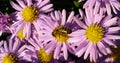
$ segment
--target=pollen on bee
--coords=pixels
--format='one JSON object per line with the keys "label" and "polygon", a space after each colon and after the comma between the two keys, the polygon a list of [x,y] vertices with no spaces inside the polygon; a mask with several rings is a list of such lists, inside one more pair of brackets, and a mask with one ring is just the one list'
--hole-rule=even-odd
{"label": "pollen on bee", "polygon": [[68,33],[69,34],[72,32],[70,28],[66,26],[60,26],[56,27],[53,31],[52,34],[58,42],[64,43],[68,41],[67,40],[69,39]]}

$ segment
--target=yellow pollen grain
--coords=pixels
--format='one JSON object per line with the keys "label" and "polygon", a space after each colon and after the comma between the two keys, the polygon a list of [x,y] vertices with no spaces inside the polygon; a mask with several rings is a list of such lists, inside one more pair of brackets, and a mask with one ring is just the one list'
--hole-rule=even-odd
{"label": "yellow pollen grain", "polygon": [[53,31],[52,34],[58,42],[65,43],[66,43],[69,38],[68,34],[70,34],[72,32],[71,29],[65,26],[60,26],[56,27]]}
{"label": "yellow pollen grain", "polygon": [[23,33],[23,29],[22,29],[18,32],[17,37],[21,39],[25,39],[25,35]]}
{"label": "yellow pollen grain", "polygon": [[93,43],[97,43],[102,40],[104,33],[104,29],[98,24],[92,24],[86,29],[85,34],[88,40]]}
{"label": "yellow pollen grain", "polygon": [[38,59],[43,63],[50,63],[50,62],[53,58],[53,53],[47,54],[43,48],[42,48],[38,51],[37,55],[38,53]]}
{"label": "yellow pollen grain", "polygon": [[22,18],[23,18],[25,22],[31,22],[31,23],[35,21],[38,16],[39,12],[35,6],[31,5],[32,6],[28,6],[22,10]]}
{"label": "yellow pollen grain", "polygon": [[9,53],[3,58],[2,63],[18,63],[18,57],[15,57],[17,56],[11,53]]}

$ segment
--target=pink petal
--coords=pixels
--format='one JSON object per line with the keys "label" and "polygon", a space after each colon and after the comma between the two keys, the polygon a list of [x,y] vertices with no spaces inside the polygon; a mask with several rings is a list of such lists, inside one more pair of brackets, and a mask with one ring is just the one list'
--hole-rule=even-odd
{"label": "pink petal", "polygon": [[55,48],[58,46],[52,46],[51,48],[51,45],[55,45],[58,44],[54,41],[51,41],[50,43],[45,46],[45,48],[44,48],[47,53],[50,53],[54,51],[55,53]]}
{"label": "pink petal", "polygon": [[4,54],[0,54],[0,57],[4,57],[6,55]]}
{"label": "pink petal", "polygon": [[56,10],[55,12],[55,16],[56,20],[60,20],[60,16],[58,12]]}
{"label": "pink petal", "polygon": [[86,47],[83,48],[76,53],[75,55],[78,55],[76,56],[81,57],[86,50]]}
{"label": "pink petal", "polygon": [[26,7],[25,3],[21,0],[16,0],[22,8],[25,8]]}
{"label": "pink petal", "polygon": [[26,38],[29,39],[31,35],[31,23],[26,23],[25,27],[24,28],[23,34],[25,34]]}
{"label": "pink petal", "polygon": [[[90,52],[90,60],[92,63],[93,57],[93,52]],[[94,49],[90,50],[93,51],[93,50]]]}
{"label": "pink petal", "polygon": [[5,40],[4,42],[4,48],[5,52],[8,52],[7,42]]}
{"label": "pink petal", "polygon": [[106,48],[106,50],[108,54],[112,54],[112,52],[110,48]]}
{"label": "pink petal", "polygon": [[81,57],[86,50],[87,49],[88,41],[84,42],[83,41],[80,45],[80,46],[77,47],[79,48],[75,49],[79,51],[75,54],[79,57]]}
{"label": "pink petal", "polygon": [[111,13],[111,8],[109,3],[106,3],[105,6],[106,6],[107,14],[110,15]]}
{"label": "pink petal", "polygon": [[95,52],[93,53],[93,57],[94,63],[98,58],[98,50],[95,48],[97,48],[95,43],[93,46],[93,48],[91,52]]}
{"label": "pink petal", "polygon": [[85,34],[85,30],[82,29],[80,30],[75,31],[68,35],[71,36],[83,36]]}
{"label": "pink petal", "polygon": [[63,45],[63,50],[64,58],[66,61],[68,57],[67,48],[67,47],[65,43]]}
{"label": "pink petal", "polygon": [[81,42],[74,44],[74,46],[78,46],[76,50],[77,51],[81,49],[81,48],[88,47],[86,46],[90,43],[86,40],[82,40]]}
{"label": "pink petal", "polygon": [[116,8],[115,8],[113,4],[111,4],[112,9],[115,14],[117,14]]}
{"label": "pink petal", "polygon": [[71,22],[73,19],[74,15],[74,11],[72,11],[69,16],[67,20],[67,22]]}
{"label": "pink petal", "polygon": [[24,51],[24,49],[28,46],[24,45],[18,50],[18,53],[20,53]]}
{"label": "pink petal", "polygon": [[116,48],[117,47],[115,43],[114,43],[110,40],[106,38],[103,38],[103,39],[107,44],[111,46],[111,45],[115,47]]}
{"label": "pink petal", "polygon": [[[84,59],[88,59],[87,58],[91,50],[92,49],[94,48],[92,47],[93,45],[94,44],[90,43],[87,45],[88,47],[85,53],[84,58]],[[94,52],[93,51],[93,53],[94,53]]]}
{"label": "pink petal", "polygon": [[61,43],[57,43],[56,47],[54,51],[54,59],[59,59],[59,55],[61,50]]}
{"label": "pink petal", "polygon": [[22,8],[13,2],[11,1],[10,3],[14,9],[18,10],[19,11],[23,10],[22,9]]}
{"label": "pink petal", "polygon": [[41,8],[40,11],[45,11],[50,9],[53,5],[54,4],[51,4],[47,5]]}
{"label": "pink petal", "polygon": [[95,7],[94,14],[97,14],[100,8],[98,7],[100,7],[100,3],[98,2],[96,2]]}
{"label": "pink petal", "polygon": [[120,27],[111,27],[107,30],[110,31],[116,31],[120,30]]}
{"label": "pink petal", "polygon": [[3,41],[0,41],[0,48],[3,44]]}
{"label": "pink petal", "polygon": [[91,0],[93,1],[88,4],[90,5],[89,8],[95,7],[93,6],[96,4],[96,0]]}
{"label": "pink petal", "polygon": [[90,0],[86,1],[86,2],[83,6],[83,8],[88,8],[89,4],[89,2],[92,0]]}
{"label": "pink petal", "polygon": [[103,44],[102,42],[99,42],[97,45],[101,53],[104,53],[102,54],[107,55],[106,48]]}
{"label": "pink petal", "polygon": [[86,40],[85,36],[80,36],[82,37],[77,37],[69,38],[68,41],[70,43],[82,42]]}
{"label": "pink petal", "polygon": [[43,38],[45,38],[44,43],[46,43],[53,40],[54,37],[50,36],[46,37]]}
{"label": "pink petal", "polygon": [[67,44],[67,48],[70,53],[75,54],[76,51],[74,46],[73,46],[69,44]]}
{"label": "pink petal", "polygon": [[117,2],[112,2],[113,6],[114,5],[117,10],[120,10],[120,2],[116,1]]}
{"label": "pink petal", "polygon": [[[46,44],[45,48],[43,49],[47,49],[51,48],[51,45],[57,44],[53,41],[49,42],[51,43]],[[55,45],[54,47],[56,47]]]}
{"label": "pink petal", "polygon": [[88,27],[76,17],[74,17],[75,22],[82,28],[85,29]]}
{"label": "pink petal", "polygon": [[45,0],[41,2],[39,6],[40,9],[42,7],[51,1],[49,0]]}
{"label": "pink petal", "polygon": [[27,2],[27,6],[33,5],[32,4],[32,0],[26,0]]}
{"label": "pink petal", "polygon": [[12,51],[16,52],[17,48],[18,50],[19,44],[20,46],[19,40],[16,40],[14,43]]}
{"label": "pink petal", "polygon": [[[53,11],[52,13],[51,11],[50,15],[53,20],[57,20],[56,17],[53,16],[55,16]],[[55,12],[57,12],[56,10]]]}
{"label": "pink petal", "polygon": [[56,28],[55,27],[54,24],[57,22],[54,22],[50,19],[52,18],[47,17],[45,18],[44,19],[44,20],[46,24],[46,26],[47,26],[52,29]]}
{"label": "pink petal", "polygon": [[28,40],[31,45],[35,47],[36,50],[39,50],[40,49],[38,44],[35,43],[33,39],[30,39]]}
{"label": "pink petal", "polygon": [[42,0],[38,0],[37,6],[39,6],[41,4]]}
{"label": "pink petal", "polygon": [[62,18],[61,25],[65,25],[66,21],[66,12],[64,8],[62,11]]}
{"label": "pink petal", "polygon": [[[35,51],[35,48],[34,47],[30,45],[26,45],[26,48],[32,51]],[[41,50],[39,49],[41,48],[37,49],[37,50]]]}
{"label": "pink petal", "polygon": [[105,27],[110,27],[108,26],[115,25],[117,22],[117,17],[115,17],[107,21],[103,24]]}
{"label": "pink petal", "polygon": [[94,23],[100,23],[102,19],[104,16],[99,14],[96,14],[94,18],[93,24]]}
{"label": "pink petal", "polygon": [[104,24],[104,23],[112,18],[112,15],[109,15],[107,16],[103,19],[101,23]]}
{"label": "pink petal", "polygon": [[80,9],[79,8],[79,13],[82,18],[84,17],[84,12]]}
{"label": "pink petal", "polygon": [[92,24],[92,23],[93,19],[92,21],[93,17],[93,16],[91,12],[92,10],[85,9],[87,10],[85,10],[86,14],[86,21],[85,21],[88,26],[91,24]]}
{"label": "pink petal", "polygon": [[114,40],[120,39],[120,36],[114,35],[105,35],[106,37],[104,38],[111,39],[116,39]]}
{"label": "pink petal", "polygon": [[37,21],[33,23],[34,27],[35,27],[36,31],[40,31],[40,25],[38,25]]}
{"label": "pink petal", "polygon": [[68,41],[69,43],[73,43],[80,42],[79,37],[72,37],[74,38],[69,38]]}
{"label": "pink petal", "polygon": [[13,27],[15,27],[21,25],[19,24],[23,23],[23,21],[18,21],[14,23],[10,26]]}
{"label": "pink petal", "polygon": [[3,31],[0,31],[0,37],[2,35]]}
{"label": "pink petal", "polygon": [[120,27],[111,27],[109,28],[107,33],[111,33],[118,32],[120,29]]}
{"label": "pink petal", "polygon": [[11,53],[13,46],[13,41],[10,37],[9,46],[9,50]]}

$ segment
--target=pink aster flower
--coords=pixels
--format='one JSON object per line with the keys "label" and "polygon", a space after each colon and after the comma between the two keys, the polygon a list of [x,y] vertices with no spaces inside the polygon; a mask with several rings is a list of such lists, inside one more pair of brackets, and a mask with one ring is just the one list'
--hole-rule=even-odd
{"label": "pink aster flower", "polygon": [[9,21],[9,16],[8,15],[4,15],[4,14],[0,12],[0,37],[2,33],[3,32],[7,32],[8,31]]}
{"label": "pink aster flower", "polygon": [[47,44],[46,47],[46,51],[47,53],[52,52],[54,52],[54,56],[53,54],[54,59],[59,59],[60,57],[64,57],[65,60],[67,60],[68,56],[68,51],[72,53],[74,53],[73,49],[72,51],[72,46],[70,46],[70,42],[69,44],[68,39],[72,37],[68,36],[68,34],[70,34],[74,29],[73,20],[74,12],[71,12],[67,20],[66,17],[66,11],[64,10],[61,11],[63,12],[57,11],[53,12],[50,14],[51,18],[50,17],[46,17],[44,20],[46,26],[44,27],[45,29],[40,31],[43,33],[40,35],[40,39],[44,41],[43,43]]}
{"label": "pink aster flower", "polygon": [[93,9],[89,10],[87,9],[85,10],[86,14],[85,16],[81,10],[78,11],[80,11],[80,15],[83,17],[81,18],[80,19],[76,17],[73,19],[77,22],[76,23],[82,28],[68,35],[72,37],[73,38],[71,38],[67,41],[72,41],[70,42],[74,43],[75,46],[77,46],[76,51],[77,51],[76,54],[79,58],[80,57],[84,54],[84,59],[87,59],[88,55],[90,58],[91,63],[92,61],[96,61],[97,59],[103,55],[111,54],[112,53],[109,46],[118,47],[116,46],[114,41],[118,39],[120,39],[120,36],[114,34],[118,33],[118,32],[120,29],[120,27],[116,26],[113,26],[117,24],[117,17],[112,18],[112,16],[106,16],[106,17],[102,14],[104,13],[98,14],[94,14],[93,15],[94,11]]}
{"label": "pink aster flower", "polygon": [[[41,39],[39,38],[37,33],[38,32],[34,31],[32,36],[28,41],[27,49],[29,50],[24,51],[24,55],[27,55],[23,58],[27,59],[25,58],[29,58],[29,61],[33,63],[35,62],[36,63],[40,63],[38,62],[43,63],[48,63],[52,61],[53,57],[53,53],[52,52],[48,53],[46,51],[46,46],[45,48],[46,45],[42,43]],[[34,58],[34,59],[33,60],[33,58]]]}
{"label": "pink aster flower", "polygon": [[16,39],[10,39],[7,41],[8,40],[4,41],[1,41],[0,44],[0,63],[10,63],[8,62],[15,63],[19,63],[20,60],[22,60],[23,55],[21,55],[21,51],[22,53],[25,49],[25,45],[22,44],[19,40],[15,38]]}
{"label": "pink aster flower", "polygon": [[110,15],[112,11],[116,14],[117,14],[117,10],[120,10],[120,2],[117,0],[86,0],[88,1],[84,4],[84,8],[90,8],[94,7],[96,11],[100,10],[104,10],[106,12],[107,10],[107,14]]}
{"label": "pink aster flower", "polygon": [[[28,51],[29,56],[31,56],[31,59],[32,61],[40,63],[38,62],[47,63],[48,63],[52,61],[53,57],[53,53],[51,52],[47,53],[46,51],[46,47],[44,47],[44,45],[40,43],[42,41],[39,41],[39,42],[32,39],[30,39],[29,42],[32,46],[28,45],[30,47],[29,50],[31,51]],[[35,58],[34,61],[32,58]],[[32,54],[31,55],[31,53],[32,53]]]}
{"label": "pink aster flower", "polygon": [[54,9],[50,7],[54,6],[48,2],[50,2],[50,0],[15,0],[19,3],[17,4],[16,4],[13,2],[12,1],[10,2],[13,8],[17,10],[16,13],[16,17],[17,21],[15,21],[13,25],[12,24],[11,29],[15,29],[16,31],[13,35],[13,36],[17,35],[18,37],[23,39],[26,38],[28,39],[31,35],[31,32],[34,27],[36,29],[34,30],[39,30],[41,26],[41,21],[42,15],[45,15],[43,14],[49,12],[53,10]]}

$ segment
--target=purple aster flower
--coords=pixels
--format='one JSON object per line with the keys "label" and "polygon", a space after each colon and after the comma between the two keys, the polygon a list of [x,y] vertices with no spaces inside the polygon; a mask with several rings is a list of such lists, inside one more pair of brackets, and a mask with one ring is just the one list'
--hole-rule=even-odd
{"label": "purple aster flower", "polygon": [[69,34],[76,29],[73,28],[75,28],[73,24],[74,22],[73,20],[74,12],[72,11],[69,16],[67,20],[66,19],[66,11],[64,10],[61,11],[63,12],[57,11],[53,12],[50,14],[51,18],[50,17],[46,17],[44,20],[45,23],[43,23],[47,26],[43,27],[46,29],[40,31],[43,33],[40,35],[40,39],[44,41],[43,43],[47,44],[46,45],[46,50],[49,54],[49,52],[54,52],[54,56],[53,54],[54,59],[59,59],[60,57],[64,57],[65,60],[67,60],[68,56],[68,51],[72,53],[74,53],[74,50],[72,50],[72,46],[70,46],[70,42],[69,44],[68,39],[72,37],[68,36],[68,34]]}
{"label": "purple aster flower", "polygon": [[4,15],[4,14],[0,12],[0,37],[2,33],[3,32],[7,32],[8,30],[9,20],[9,16],[8,15]]}
{"label": "purple aster flower", "polygon": [[[46,52],[46,46],[45,48],[46,45],[42,43],[41,39],[39,38],[37,32],[35,31],[32,33],[34,34],[28,41],[29,45],[26,45],[29,47],[27,47],[29,51],[26,51],[27,55],[27,56],[31,57],[30,60],[31,62],[36,63],[40,63],[38,62],[44,63],[48,63],[52,61],[53,57],[53,53],[51,52],[47,53],[49,52]],[[34,58],[34,59],[33,60],[33,58]]]}
{"label": "purple aster flower", "polygon": [[109,45],[116,47],[114,48],[118,47],[116,46],[114,41],[118,39],[120,39],[120,36],[116,35],[115,35],[120,29],[120,27],[116,26],[113,26],[115,27],[112,26],[117,24],[117,17],[112,18],[112,16],[108,16],[104,17],[106,16],[102,14],[104,13],[98,14],[94,14],[93,15],[94,11],[93,9],[89,10],[87,9],[85,10],[86,14],[85,16],[81,10],[79,10],[80,12],[81,17],[80,19],[76,17],[74,17],[74,19],[76,22],[76,23],[82,28],[78,30],[69,34],[69,36],[73,37],[68,40],[69,41],[70,41],[74,43],[74,45],[76,45],[77,46],[76,51],[77,51],[76,54],[79,58],[80,57],[84,54],[84,59],[87,59],[88,55],[90,58],[91,63],[93,61],[95,61],[99,58],[97,57],[102,57],[100,56],[110,54],[112,53],[109,46],[111,46]]}
{"label": "purple aster flower", "polygon": [[27,38],[28,39],[31,35],[31,31],[34,27],[37,31],[40,29],[41,25],[41,21],[42,15],[45,15],[43,14],[49,12],[53,10],[54,9],[50,7],[54,6],[48,2],[50,2],[50,0],[15,0],[19,3],[17,4],[16,4],[13,2],[12,1],[10,2],[13,8],[17,10],[16,14],[17,12],[16,17],[17,21],[15,22],[14,23],[11,27],[11,29],[15,29],[16,31],[13,35],[13,36],[17,35],[18,37],[22,39]]}
{"label": "purple aster flower", "polygon": [[106,12],[107,10],[107,14],[110,15],[112,11],[116,14],[117,14],[117,10],[120,10],[120,2],[117,0],[86,0],[88,1],[84,4],[84,8],[90,8],[94,7],[96,11],[100,10],[104,10]]}
{"label": "purple aster flower", "polygon": [[20,59],[21,61],[23,56],[21,53],[25,50],[25,45],[24,45],[16,38],[14,39],[10,39],[7,41],[8,40],[4,41],[1,41],[0,44],[0,63],[10,63],[8,62],[13,63],[19,63]]}

